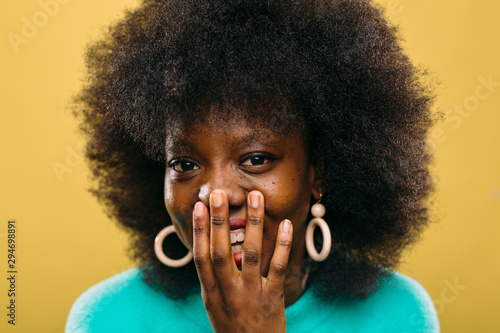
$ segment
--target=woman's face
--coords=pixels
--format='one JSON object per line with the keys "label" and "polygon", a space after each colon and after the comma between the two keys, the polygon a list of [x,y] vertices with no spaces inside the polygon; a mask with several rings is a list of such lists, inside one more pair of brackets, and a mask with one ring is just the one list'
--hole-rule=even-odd
{"label": "woman's face", "polygon": [[166,150],[166,167],[164,194],[165,204],[180,239],[189,250],[193,249],[192,215],[195,203],[201,201],[208,207],[211,192],[216,189],[224,190],[228,199],[233,255],[238,266],[241,260],[241,240],[243,236],[247,209],[247,197],[250,192],[256,190],[261,192],[264,198],[265,210],[262,251],[262,272],[267,272],[273,252],[279,223],[286,218],[292,221],[294,234],[289,263],[301,263],[304,258],[304,240],[306,221],[312,196],[317,199],[320,193],[314,188],[315,171],[308,157],[305,140],[301,135],[279,135],[258,121],[248,122],[233,115],[228,121],[197,119],[186,129],[167,135]]}

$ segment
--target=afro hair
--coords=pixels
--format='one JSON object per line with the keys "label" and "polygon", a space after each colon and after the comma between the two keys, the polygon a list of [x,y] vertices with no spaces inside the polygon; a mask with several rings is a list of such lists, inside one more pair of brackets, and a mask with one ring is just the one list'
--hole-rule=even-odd
{"label": "afro hair", "polygon": [[[131,234],[133,257],[140,262],[145,281],[174,299],[183,298],[199,289],[199,283],[193,263],[181,268],[167,268],[156,259],[153,249],[154,239],[159,230],[172,223],[163,202],[163,185],[166,166],[164,145],[168,133],[212,103],[237,107],[247,103],[265,105],[270,99],[283,101],[264,109],[275,114],[280,122],[300,120],[304,125],[303,135],[313,146],[325,193],[322,202],[327,208],[325,218],[332,232],[333,244],[329,257],[322,263],[311,262],[309,283],[324,297],[339,295],[365,298],[376,289],[378,280],[399,264],[403,249],[414,242],[429,222],[429,196],[433,187],[428,167],[432,156],[426,145],[427,134],[433,123],[431,109],[433,90],[424,80],[426,73],[413,65],[403,51],[396,29],[388,23],[382,10],[370,1],[358,0],[265,0],[143,0],[139,7],[130,11],[87,48],[85,84],[75,99],[75,113],[80,117],[83,131],[87,139],[86,154],[93,177],[93,192],[106,208],[107,213]],[[171,257],[182,257],[186,251],[179,241],[169,239],[163,250]]]}

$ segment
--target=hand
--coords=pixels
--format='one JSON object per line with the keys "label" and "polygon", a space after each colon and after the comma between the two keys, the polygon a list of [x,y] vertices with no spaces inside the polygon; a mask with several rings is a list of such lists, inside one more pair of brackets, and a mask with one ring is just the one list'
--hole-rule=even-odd
{"label": "hand", "polygon": [[[284,220],[279,225],[274,253],[272,257],[266,279],[261,271],[261,256],[264,220],[264,197],[258,190],[250,192],[247,199],[247,209],[245,239],[243,243],[241,272],[236,265],[231,249],[228,200],[226,194],[220,190],[214,190],[210,197],[210,215],[207,207],[201,202],[196,203],[193,215],[193,257],[201,284],[203,302],[214,332],[286,332],[286,322],[283,287],[284,283],[284,275],[287,265],[293,235],[292,225],[289,220]],[[255,199],[256,204],[251,205],[251,199]]]}

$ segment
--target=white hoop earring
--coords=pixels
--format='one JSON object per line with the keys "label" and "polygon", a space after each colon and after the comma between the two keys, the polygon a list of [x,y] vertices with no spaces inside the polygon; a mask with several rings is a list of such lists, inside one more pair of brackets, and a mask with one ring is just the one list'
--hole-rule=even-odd
{"label": "white hoop earring", "polygon": [[154,250],[157,257],[160,261],[167,266],[172,267],[180,267],[184,266],[190,262],[193,258],[193,254],[189,251],[187,255],[180,259],[176,260],[170,258],[165,255],[162,248],[162,245],[165,238],[172,233],[175,233],[175,229],[173,225],[170,225],[161,230],[156,237],[154,243]]}
{"label": "white hoop earring", "polygon": [[[325,220],[322,218],[326,211],[324,206],[321,203],[320,205],[321,195],[319,201],[311,207],[311,213],[314,217],[309,223],[307,227],[305,236],[306,242],[306,248],[309,255],[314,261],[320,262],[325,260],[328,256],[331,249],[331,232],[329,227]],[[322,249],[320,253],[317,252],[314,243],[314,230],[318,225],[322,231],[323,241],[323,245]]]}

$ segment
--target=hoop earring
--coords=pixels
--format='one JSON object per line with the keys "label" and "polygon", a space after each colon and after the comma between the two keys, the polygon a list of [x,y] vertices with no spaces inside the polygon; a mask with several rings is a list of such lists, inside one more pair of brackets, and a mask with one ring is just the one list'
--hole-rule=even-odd
{"label": "hoop earring", "polygon": [[175,229],[173,225],[170,225],[161,230],[156,237],[154,243],[154,249],[156,256],[161,262],[167,266],[172,267],[180,267],[184,266],[190,262],[194,255],[190,252],[182,258],[177,260],[172,259],[166,256],[162,249],[162,245],[165,238],[172,233],[175,233]]}
{"label": "hoop earring", "polygon": [[[331,232],[329,227],[325,220],[322,218],[326,211],[324,206],[320,203],[322,196],[320,193],[320,198],[316,204],[311,207],[311,213],[314,217],[309,223],[307,227],[305,236],[306,242],[306,248],[309,255],[314,261],[320,262],[325,260],[328,256],[331,249]],[[323,241],[323,245],[322,249],[320,253],[317,252],[314,243],[314,230],[318,225],[322,231]]]}

